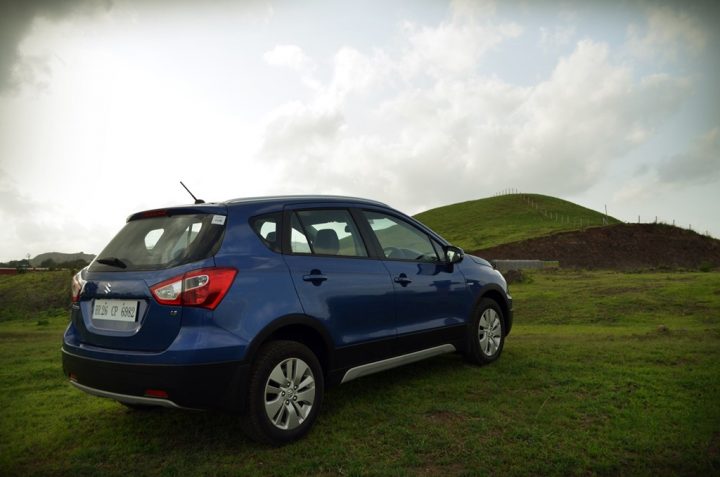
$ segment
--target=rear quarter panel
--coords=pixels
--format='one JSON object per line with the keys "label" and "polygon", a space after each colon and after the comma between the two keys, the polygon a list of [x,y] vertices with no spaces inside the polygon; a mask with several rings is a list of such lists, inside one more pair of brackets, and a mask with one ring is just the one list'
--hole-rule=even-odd
{"label": "rear quarter panel", "polygon": [[219,326],[233,333],[249,344],[261,331],[275,320],[284,316],[303,314],[303,309],[299,300],[288,269],[281,254],[272,251],[262,243],[250,226],[249,221],[252,217],[282,210],[276,206],[233,206],[228,208],[227,227],[223,245],[215,257],[217,267],[234,267],[238,272],[232,287],[214,313],[214,319]]}

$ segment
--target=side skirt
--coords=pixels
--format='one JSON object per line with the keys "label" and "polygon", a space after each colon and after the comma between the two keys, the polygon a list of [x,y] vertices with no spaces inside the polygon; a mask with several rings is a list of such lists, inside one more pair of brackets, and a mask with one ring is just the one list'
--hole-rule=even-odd
{"label": "side skirt", "polygon": [[418,361],[443,354],[455,352],[457,348],[451,344],[445,344],[443,345],[434,347],[374,362],[351,368],[344,374],[341,384],[357,378]]}

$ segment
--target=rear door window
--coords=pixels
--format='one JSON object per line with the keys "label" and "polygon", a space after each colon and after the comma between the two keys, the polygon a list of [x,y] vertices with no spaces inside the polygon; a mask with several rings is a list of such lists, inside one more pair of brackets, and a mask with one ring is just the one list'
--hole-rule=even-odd
{"label": "rear door window", "polygon": [[204,259],[214,255],[219,247],[225,230],[224,220],[213,220],[214,214],[186,214],[136,219],[127,223],[98,256],[90,267],[90,271],[113,271],[156,270],[168,268]]}
{"label": "rear door window", "polygon": [[348,210],[340,209],[320,209],[318,210],[303,210],[292,213],[291,222],[291,252],[296,253],[310,253],[318,255],[328,255],[352,257],[368,257],[367,250],[358,230]]}
{"label": "rear door window", "polygon": [[305,232],[296,214],[293,212],[291,222],[291,232],[290,236],[291,240],[291,253],[308,254],[312,253],[311,247]]}

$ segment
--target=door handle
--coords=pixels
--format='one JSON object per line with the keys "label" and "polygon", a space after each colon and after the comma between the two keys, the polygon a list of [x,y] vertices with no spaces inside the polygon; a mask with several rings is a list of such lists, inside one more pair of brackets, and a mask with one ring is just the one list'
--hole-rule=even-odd
{"label": "door handle", "polygon": [[412,282],[412,280],[408,278],[406,274],[405,273],[401,273],[400,275],[394,278],[394,282],[401,284],[402,287],[406,286]]}
{"label": "door handle", "polygon": [[309,274],[302,277],[304,281],[308,281],[314,283],[312,284],[318,285],[322,282],[327,280],[329,278],[318,270],[312,270]]}

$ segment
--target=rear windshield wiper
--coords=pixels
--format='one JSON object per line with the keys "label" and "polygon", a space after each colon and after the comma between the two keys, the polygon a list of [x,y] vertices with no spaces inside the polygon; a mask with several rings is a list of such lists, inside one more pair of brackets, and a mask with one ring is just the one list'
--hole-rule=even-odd
{"label": "rear windshield wiper", "polygon": [[123,261],[116,257],[104,257],[96,260],[97,262],[102,264],[111,266],[125,269],[127,266]]}

